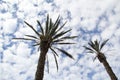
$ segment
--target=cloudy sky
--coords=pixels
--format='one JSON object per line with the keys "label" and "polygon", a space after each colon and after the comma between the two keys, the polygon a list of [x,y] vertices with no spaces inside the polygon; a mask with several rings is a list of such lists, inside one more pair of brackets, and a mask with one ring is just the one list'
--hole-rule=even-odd
{"label": "cloudy sky", "polygon": [[16,41],[12,40],[12,38],[19,37],[24,37],[25,34],[30,34],[35,35],[35,33],[23,22],[26,21],[33,25],[36,30],[38,29],[36,20],[39,20],[44,26],[44,22],[47,14],[50,14],[50,17],[55,21],[58,15],[62,15],[61,16],[62,23],[63,22],[67,21],[67,23],[64,28],[64,29],[68,29],[72,28],[71,34],[70,32],[69,35],[76,35],[80,36],[78,37],[79,38],[72,40],[78,44],[62,47],[67,50],[69,52],[74,56],[75,60],[73,60],[69,58],[64,56],[60,53],[58,58],[59,68],[58,72],[57,72],[53,56],[49,50],[49,53],[48,53],[50,65],[50,72],[48,75],[47,70],[46,66],[45,68],[45,73],[44,80],[110,80],[110,79],[102,64],[97,60],[93,61],[95,54],[91,54],[85,53],[85,49],[81,46],[87,45],[88,41],[91,40],[95,40],[97,39],[101,41],[109,38],[110,39],[107,44],[102,50],[105,54],[109,63],[117,77],[120,79],[120,45],[120,0],[0,0],[0,80],[33,80],[35,74],[38,58],[40,54],[38,53],[41,53],[37,51],[37,47],[32,47],[33,42],[20,41]]}

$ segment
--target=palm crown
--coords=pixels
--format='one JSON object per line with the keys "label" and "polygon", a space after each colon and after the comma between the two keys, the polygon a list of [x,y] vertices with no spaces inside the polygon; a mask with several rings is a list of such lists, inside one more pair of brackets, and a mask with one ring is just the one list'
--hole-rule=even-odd
{"label": "palm crown", "polygon": [[[96,57],[100,58],[104,58],[105,59],[106,58],[101,51],[102,49],[105,45],[109,39],[106,40],[101,43],[97,41],[99,40],[97,40],[93,41],[95,42],[91,41],[88,43],[89,47],[88,46],[84,46],[85,49],[88,50],[88,53],[96,53],[97,54],[95,58],[94,59],[95,61]],[[102,59],[99,60],[102,61]]]}
{"label": "palm crown", "polygon": [[102,49],[105,45],[109,39],[106,40],[101,43],[97,41],[99,40],[93,41],[95,42],[91,41],[88,43],[89,47],[85,46],[84,46],[87,51],[88,49],[88,53],[97,53],[101,52]]}
{"label": "palm crown", "polygon": [[[50,45],[49,48],[53,53],[55,60],[57,69],[58,71],[58,65],[56,56],[58,56],[57,52],[54,50],[56,49],[58,50],[69,57],[73,59],[74,59],[73,56],[64,50],[56,47],[53,47],[53,45],[62,44],[75,44],[73,43],[67,42],[63,42],[67,39],[72,39],[78,37],[76,36],[64,36],[65,34],[71,31],[71,29],[65,31],[61,31],[61,30],[64,26],[66,23],[66,22],[61,26],[59,27],[61,20],[60,21],[60,16],[58,16],[57,21],[56,19],[55,23],[53,23],[51,17],[50,19],[48,14],[47,16],[47,20],[46,21],[45,28],[43,28],[43,27],[39,21],[37,19],[38,26],[39,24],[40,32],[38,32],[38,31],[34,29],[34,27],[25,21],[25,22],[37,35],[37,37],[32,35],[24,35],[28,37],[26,38],[14,38],[14,39],[29,40],[35,41],[35,44],[32,46],[40,46],[38,47],[39,49],[44,42]],[[47,59],[47,63],[50,63],[48,61]],[[46,65],[49,66],[48,64]]]}

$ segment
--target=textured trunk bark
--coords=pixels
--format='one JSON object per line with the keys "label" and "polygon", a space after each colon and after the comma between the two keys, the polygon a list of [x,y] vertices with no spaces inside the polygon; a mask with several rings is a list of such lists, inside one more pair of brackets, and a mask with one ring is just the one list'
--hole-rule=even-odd
{"label": "textured trunk bark", "polygon": [[46,55],[48,51],[49,46],[48,46],[47,42],[41,42],[40,50],[41,50],[40,56],[38,61],[37,70],[35,76],[35,80],[43,80],[44,73],[44,69],[46,57]]}
{"label": "textured trunk bark", "polygon": [[112,80],[118,80],[118,79],[111,68],[106,59],[102,62],[105,68],[111,79]]}
{"label": "textured trunk bark", "polygon": [[106,59],[105,55],[103,53],[99,53],[98,56],[99,61],[102,63],[103,63],[104,66],[111,79],[112,80],[118,80],[112,69]]}

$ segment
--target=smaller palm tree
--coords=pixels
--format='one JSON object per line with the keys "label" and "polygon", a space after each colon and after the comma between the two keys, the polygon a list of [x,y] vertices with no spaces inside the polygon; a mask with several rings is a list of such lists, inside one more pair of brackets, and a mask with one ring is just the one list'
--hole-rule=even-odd
{"label": "smaller palm tree", "polygon": [[106,59],[105,55],[101,52],[102,49],[105,45],[109,39],[106,40],[101,43],[97,41],[97,40],[93,42],[94,41],[91,41],[88,43],[89,47],[85,46],[84,47],[87,51],[88,49],[88,53],[96,53],[96,58],[95,56],[94,61],[97,57],[98,59],[101,63],[103,63],[104,66],[111,79],[112,80],[118,80],[116,76],[110,66]]}
{"label": "smaller palm tree", "polygon": [[29,27],[35,32],[37,36],[29,35],[24,35],[28,38],[14,38],[12,39],[23,40],[28,40],[32,41],[30,40],[34,41],[34,45],[32,46],[38,46],[39,51],[40,49],[40,54],[38,62],[37,70],[35,76],[35,80],[43,80],[44,72],[44,68],[45,62],[47,59],[48,73],[49,71],[49,61],[47,55],[49,48],[53,53],[56,64],[57,69],[58,71],[58,64],[57,59],[58,53],[55,51],[57,50],[61,52],[67,56],[73,59],[74,59],[72,55],[67,52],[63,49],[61,49],[55,46],[56,45],[60,45],[75,44],[70,42],[65,42],[66,38],[67,40],[75,38],[78,36],[70,36],[66,35],[66,36],[64,35],[72,30],[70,29],[66,30],[62,30],[64,26],[66,23],[66,22],[62,25],[60,27],[61,20],[59,15],[58,17],[55,22],[55,23],[53,22],[51,18],[50,19],[48,14],[47,17],[47,18],[45,26],[43,27],[39,21],[37,21],[38,24],[40,28],[40,32],[38,32],[38,31],[34,29],[34,27],[25,21],[25,22],[28,26]]}

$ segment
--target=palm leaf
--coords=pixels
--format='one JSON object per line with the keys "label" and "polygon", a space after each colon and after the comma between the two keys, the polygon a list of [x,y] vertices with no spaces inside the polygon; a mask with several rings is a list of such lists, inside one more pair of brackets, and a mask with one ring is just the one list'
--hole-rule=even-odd
{"label": "palm leaf", "polygon": [[39,37],[41,35],[34,29],[32,25],[28,24],[25,20],[24,22],[36,33]]}
{"label": "palm leaf", "polygon": [[67,22],[68,21],[66,21],[55,33],[59,32],[65,25]]}
{"label": "palm leaf", "polygon": [[39,43],[37,43],[31,46],[37,46],[41,44]]}
{"label": "palm leaf", "polygon": [[96,53],[93,51],[88,51],[85,53]]}
{"label": "palm leaf", "polygon": [[51,51],[56,55],[58,56],[57,52],[53,49],[50,47]]}
{"label": "palm leaf", "polygon": [[31,40],[36,41],[34,39],[22,38],[14,38],[12,39],[19,40]]}
{"label": "palm leaf", "polygon": [[60,23],[60,19],[58,18],[61,16],[58,16],[57,20],[55,22],[52,26],[50,34],[51,36],[55,35],[55,33]]}
{"label": "palm leaf", "polygon": [[90,47],[96,51],[97,51],[96,48],[95,44],[91,41],[88,43]]}
{"label": "palm leaf", "polygon": [[60,45],[64,44],[62,45],[67,44],[75,44],[75,43],[63,42],[57,42],[54,44],[62,44]]}
{"label": "palm leaf", "polygon": [[53,53],[56,65],[57,70],[58,72],[58,64],[57,59],[55,54]]}
{"label": "palm leaf", "polygon": [[60,23],[60,19],[59,18],[61,16],[58,16],[58,18],[55,23],[53,26],[53,28],[54,34],[57,29]]}
{"label": "palm leaf", "polygon": [[86,50],[92,51],[94,50],[86,46],[83,46]]}
{"label": "palm leaf", "polygon": [[60,20],[60,14],[55,22],[54,26],[55,28],[56,24],[57,26]]}
{"label": "palm leaf", "polygon": [[100,49],[101,50],[107,42],[109,39],[106,40],[101,44]]}
{"label": "palm leaf", "polygon": [[97,40],[94,42],[96,50],[99,51],[99,44]]}
{"label": "palm leaf", "polygon": [[94,62],[97,57],[96,55],[93,59]]}
{"label": "palm leaf", "polygon": [[44,35],[44,31],[40,22],[37,20],[37,22],[40,27],[40,29],[43,35]]}
{"label": "palm leaf", "polygon": [[47,15],[46,27],[45,34],[45,35],[50,31],[48,30],[49,24],[49,15]]}
{"label": "palm leaf", "polygon": [[72,39],[77,37],[79,36],[67,36],[60,38],[61,39]]}
{"label": "palm leaf", "polygon": [[72,30],[70,29],[64,32],[65,31],[63,31],[53,37],[53,40],[57,38],[62,36],[68,32]]}
{"label": "palm leaf", "polygon": [[53,25],[52,19],[50,18],[49,30],[49,34],[51,34]]}
{"label": "palm leaf", "polygon": [[54,40],[53,43],[58,42],[64,41],[65,40],[58,39],[56,40]]}
{"label": "palm leaf", "polygon": [[73,59],[74,59],[73,56],[64,50],[63,49],[55,48],[57,49],[64,54]]}
{"label": "palm leaf", "polygon": [[24,36],[30,37],[35,39],[39,39],[37,37],[30,35],[26,35]]}

